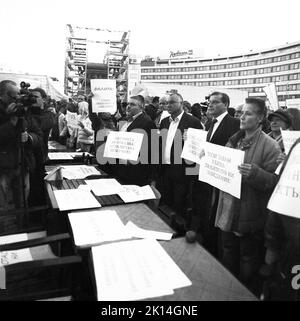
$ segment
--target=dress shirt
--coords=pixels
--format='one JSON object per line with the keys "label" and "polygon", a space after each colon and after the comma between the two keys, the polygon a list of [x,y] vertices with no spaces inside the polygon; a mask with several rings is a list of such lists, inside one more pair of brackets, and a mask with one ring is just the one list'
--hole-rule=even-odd
{"label": "dress shirt", "polygon": [[171,164],[171,150],[173,142],[176,132],[179,123],[181,119],[184,112],[183,110],[182,113],[179,115],[173,120],[174,119],[170,116],[169,118],[170,124],[168,131],[166,142],[165,150],[164,155],[164,159],[166,164]]}
{"label": "dress shirt", "polygon": [[210,137],[210,142],[212,138],[217,129],[224,118],[228,113],[227,111],[223,113],[214,119],[218,120],[217,121],[214,125],[211,136]]}

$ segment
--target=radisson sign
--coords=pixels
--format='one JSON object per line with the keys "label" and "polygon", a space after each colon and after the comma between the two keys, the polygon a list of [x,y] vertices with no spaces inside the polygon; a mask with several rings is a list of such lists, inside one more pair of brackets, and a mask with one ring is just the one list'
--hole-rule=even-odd
{"label": "radisson sign", "polygon": [[190,50],[186,51],[179,51],[175,52],[171,51],[170,54],[170,56],[168,57],[173,58],[187,56],[192,56],[193,54],[193,50]]}

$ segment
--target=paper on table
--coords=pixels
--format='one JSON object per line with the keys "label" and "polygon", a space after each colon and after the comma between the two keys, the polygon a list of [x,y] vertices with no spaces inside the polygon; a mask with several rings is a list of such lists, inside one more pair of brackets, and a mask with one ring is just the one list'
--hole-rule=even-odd
{"label": "paper on table", "polygon": [[122,189],[122,185],[115,179],[94,179],[90,180],[85,180],[86,184],[90,187],[96,196],[99,196],[117,194]]}
{"label": "paper on table", "polygon": [[72,158],[80,156],[84,156],[82,155],[85,154],[85,156],[89,156],[93,157],[93,155],[89,153],[85,152],[72,152],[70,153],[69,153]]}
{"label": "paper on table", "polygon": [[141,201],[142,200],[156,199],[156,197],[153,191],[149,185],[148,185],[142,187],[134,185],[125,185],[121,186],[124,187],[118,193],[121,198],[125,203]]}
{"label": "paper on table", "polygon": [[71,189],[67,190],[55,190],[54,193],[58,206],[61,211],[79,209],[98,208],[102,206],[100,204],[93,195],[88,191],[80,189]]}
{"label": "paper on table", "polygon": [[72,165],[68,166],[63,166],[62,169],[62,176],[68,179],[83,179],[88,176],[91,175],[101,175],[99,171],[93,166],[81,165]]}
{"label": "paper on table", "polygon": [[56,153],[48,153],[48,156],[50,160],[70,160],[68,159],[72,160],[73,159],[71,155],[69,154],[71,153],[58,152],[54,152]]}
{"label": "paper on table", "polygon": [[40,232],[26,233],[22,233],[9,235],[3,236],[0,237],[0,245],[9,244],[17,242],[26,241],[30,239],[32,239],[44,237],[46,236],[46,232],[44,231],[38,231]]}
{"label": "paper on table", "polygon": [[114,300],[135,300],[155,297],[165,295],[173,294],[173,289],[171,284],[165,281],[165,275],[169,273],[168,266],[164,266],[165,261],[162,257],[167,255],[160,245],[154,240],[148,240],[125,241],[93,247],[92,251],[95,275],[99,301]]}
{"label": "paper on table", "polygon": [[90,191],[91,191],[91,187],[88,185],[80,184],[77,189],[81,190]]}
{"label": "paper on table", "polygon": [[24,248],[26,249],[12,250],[8,251],[4,251],[0,252],[0,266],[2,266],[19,263],[21,262],[32,261],[33,259],[29,248]]}
{"label": "paper on table", "polygon": [[143,238],[147,238],[161,240],[169,240],[171,239],[173,234],[172,233],[162,232],[147,230],[141,228],[135,225],[133,222],[129,221],[126,225],[126,228],[133,238],[134,237]]}
{"label": "paper on table", "polygon": [[124,225],[115,211],[107,210],[93,210],[95,211],[73,212],[68,214],[72,229],[76,246],[91,246],[105,242],[118,240],[127,239],[131,238]]}

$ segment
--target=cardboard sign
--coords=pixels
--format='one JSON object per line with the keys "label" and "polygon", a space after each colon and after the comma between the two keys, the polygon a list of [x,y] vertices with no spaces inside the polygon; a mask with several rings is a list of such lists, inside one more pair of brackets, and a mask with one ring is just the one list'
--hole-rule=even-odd
{"label": "cardboard sign", "polygon": [[113,114],[117,111],[116,96],[116,80],[106,79],[91,79],[91,90],[94,96],[92,98],[92,111],[96,113],[103,112],[108,112],[112,114]]}

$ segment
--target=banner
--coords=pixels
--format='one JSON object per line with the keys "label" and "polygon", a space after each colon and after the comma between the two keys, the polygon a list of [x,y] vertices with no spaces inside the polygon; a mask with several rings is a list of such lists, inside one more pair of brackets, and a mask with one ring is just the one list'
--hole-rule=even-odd
{"label": "banner", "polygon": [[78,123],[79,115],[76,113],[74,113],[67,111],[66,116],[67,125],[74,128],[79,128]]}
{"label": "banner", "polygon": [[290,149],[294,143],[299,137],[300,139],[300,131],[295,131],[281,130],[281,133],[285,150],[285,154],[287,155],[290,150]]}
{"label": "banner", "polygon": [[207,132],[203,130],[191,128],[190,127],[187,131],[187,138],[184,144],[183,150],[181,156],[181,158],[183,158],[199,164],[200,164],[201,157],[203,156],[204,152],[204,146],[206,141],[207,133]]}
{"label": "banner", "polygon": [[121,159],[137,161],[141,147],[144,135],[142,133],[126,132],[121,132],[111,131],[108,135],[104,151],[104,157],[118,158]]}
{"label": "banner", "polygon": [[271,108],[269,109],[274,110],[280,109],[279,108],[278,98],[277,96],[276,87],[274,83],[270,83],[265,87],[263,87],[263,91],[264,91],[270,104]]}
{"label": "banner", "polygon": [[116,80],[114,79],[92,79],[90,80],[91,84],[91,90],[94,96],[92,98],[92,111],[96,113],[103,112],[107,112],[113,114],[117,111],[116,96]]}
{"label": "banner", "polygon": [[296,98],[294,99],[286,99],[286,107],[289,108],[296,108],[300,110],[300,98]]}
{"label": "banner", "polygon": [[300,218],[300,210],[299,212],[300,204],[300,143],[298,143],[293,149],[291,153],[284,169],[282,173],[279,181],[269,201],[268,205],[268,209],[281,214],[298,218]]}
{"label": "banner", "polygon": [[199,173],[199,180],[207,183],[219,189],[232,195],[237,198],[240,198],[241,190],[241,174],[239,173],[238,166],[242,164],[244,159],[244,151],[234,149],[217,145],[210,143],[205,143],[205,156],[202,158]]}

